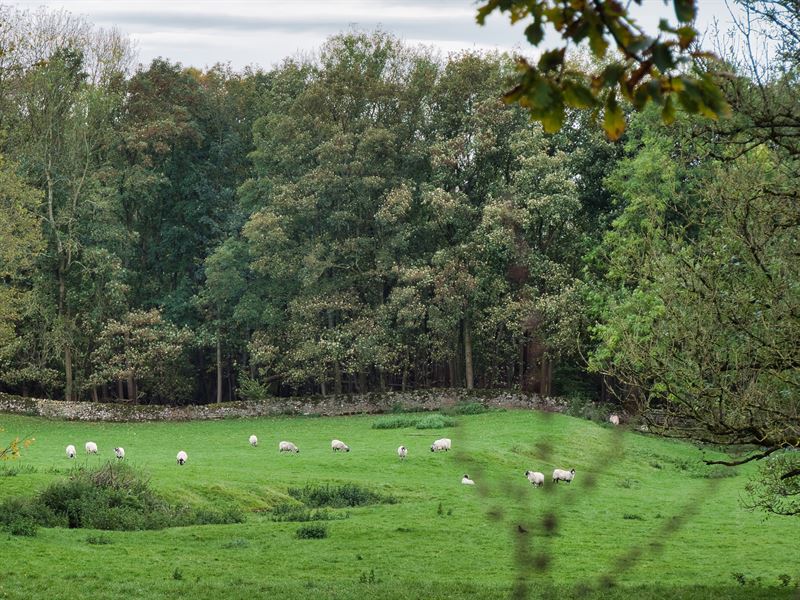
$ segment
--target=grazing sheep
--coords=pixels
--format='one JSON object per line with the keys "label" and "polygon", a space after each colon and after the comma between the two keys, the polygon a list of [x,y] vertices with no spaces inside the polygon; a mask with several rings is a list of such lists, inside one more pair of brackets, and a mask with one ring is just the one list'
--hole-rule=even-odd
{"label": "grazing sheep", "polygon": [[75,458],[76,454],[76,449],[74,445],[68,445],[66,448],[66,455],[71,459]]}
{"label": "grazing sheep", "polygon": [[349,452],[350,448],[343,442],[337,439],[333,439],[331,442],[331,447],[333,451],[340,451]]}
{"label": "grazing sheep", "polygon": [[544,483],[545,477],[543,473],[539,472],[534,472],[526,469],[525,475],[531,484],[537,487],[541,487]]}
{"label": "grazing sheep", "polygon": [[405,459],[407,455],[408,450],[405,446],[401,445],[397,450],[397,453],[400,459]]}
{"label": "grazing sheep", "polygon": [[569,484],[573,479],[575,475],[575,470],[574,468],[569,471],[558,469],[553,470],[553,482],[556,483],[559,481],[563,481]]}
{"label": "grazing sheep", "polygon": [[299,453],[299,450],[296,445],[290,442],[286,441],[281,441],[279,444],[279,452],[288,452]]}
{"label": "grazing sheep", "polygon": [[249,442],[251,446],[256,447],[258,443],[258,439],[256,435],[251,435],[249,438]]}
{"label": "grazing sheep", "polygon": [[186,452],[182,450],[177,453],[177,464],[179,465],[183,465],[187,462],[188,458],[188,456]]}
{"label": "grazing sheep", "polygon": [[463,479],[462,477],[461,483],[465,485],[475,485],[475,483],[472,479],[471,480],[467,474],[464,474]]}
{"label": "grazing sheep", "polygon": [[85,451],[89,454],[97,454],[98,450],[97,444],[91,441],[85,443]]}
{"label": "grazing sheep", "polygon": [[442,438],[434,441],[431,447],[431,452],[445,451],[449,451],[451,448],[451,440],[448,438]]}
{"label": "grazing sheep", "polygon": [[620,419],[618,415],[614,414],[611,414],[609,418],[609,422],[613,425],[618,426],[620,423]]}
{"label": "grazing sheep", "polygon": [[115,447],[114,450],[117,459],[124,459],[125,455],[125,451],[124,448],[120,447]]}

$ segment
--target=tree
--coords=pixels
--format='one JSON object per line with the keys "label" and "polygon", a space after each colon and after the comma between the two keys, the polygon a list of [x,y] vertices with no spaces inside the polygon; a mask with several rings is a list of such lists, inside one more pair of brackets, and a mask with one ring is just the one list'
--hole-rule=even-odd
{"label": "tree", "polygon": [[121,321],[111,320],[105,325],[100,336],[99,345],[92,357],[95,368],[93,378],[95,385],[116,381],[127,380],[128,398],[136,402],[142,397],[176,403],[184,403],[191,397],[193,385],[187,353],[194,340],[191,332],[187,329],[181,329],[164,319],[158,310],[144,311],[130,311]]}
{"label": "tree", "polygon": [[[780,161],[780,151],[761,146],[726,163],[699,160],[688,139],[678,143],[662,132],[649,133],[635,157],[622,162],[610,181],[612,188],[626,199],[626,208],[607,237],[610,295],[603,321],[595,330],[601,343],[592,359],[592,367],[625,383],[653,428],[663,433],[738,448],[745,456],[721,463],[732,465],[769,458],[761,483],[753,486],[753,505],[781,512],[796,512],[798,504],[787,499],[798,492],[792,480],[800,474],[796,452],[784,452],[800,446],[800,356],[796,342],[800,333],[800,282],[796,246],[800,225],[798,203],[785,200],[794,192],[796,181]],[[681,147],[683,156],[677,161],[674,147]],[[784,482],[777,497],[778,481]]]}
{"label": "tree", "polygon": [[7,357],[7,352],[13,343],[16,333],[16,326],[21,317],[24,306],[30,299],[31,276],[37,258],[44,248],[41,226],[38,213],[42,200],[42,195],[24,183],[15,173],[14,165],[8,163],[0,154],[0,214],[4,215],[0,223],[0,360]]}
{"label": "tree", "polygon": [[[640,111],[651,101],[660,106],[663,122],[670,123],[675,120],[676,100],[685,111],[715,119],[729,113],[729,108],[713,77],[703,70],[690,71],[693,62],[714,57],[694,47],[698,33],[693,25],[699,3],[694,0],[675,0],[674,6],[677,25],[661,20],[658,33],[651,35],[645,33],[632,17],[628,7],[616,0],[599,0],[591,2],[567,3],[554,0],[490,0],[478,8],[477,22],[483,26],[487,17],[495,11],[508,13],[512,24],[528,19],[533,19],[524,31],[528,41],[537,47],[545,38],[546,27],[551,26],[563,41],[563,46],[543,52],[535,66],[523,58],[518,59],[519,78],[516,86],[505,94],[506,101],[519,103],[550,133],[558,131],[564,122],[567,107],[575,109],[590,109],[596,114],[603,111],[603,127],[610,139],[618,139],[625,130],[625,117],[620,101],[622,97]],[[579,68],[567,61],[566,50],[572,44],[579,45],[587,40],[592,54],[599,61],[591,70]],[[609,53],[609,46],[617,50],[615,54]],[[640,6],[643,0],[635,0]]]}

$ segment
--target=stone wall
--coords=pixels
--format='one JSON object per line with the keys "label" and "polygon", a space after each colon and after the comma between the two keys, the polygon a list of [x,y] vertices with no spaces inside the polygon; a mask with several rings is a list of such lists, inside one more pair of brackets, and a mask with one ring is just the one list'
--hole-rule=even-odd
{"label": "stone wall", "polygon": [[564,401],[556,398],[542,398],[534,394],[526,394],[518,391],[488,390],[433,389],[408,392],[375,393],[360,395],[334,395],[322,397],[275,398],[254,402],[233,402],[218,404],[181,406],[137,405],[126,403],[113,403],[73,402],[28,398],[0,393],[0,413],[12,413],[58,419],[85,421],[179,421],[285,415],[314,415],[327,416],[391,412],[400,409],[404,411],[431,411],[449,407],[459,403],[478,402],[490,408],[531,409],[560,412],[564,409]]}

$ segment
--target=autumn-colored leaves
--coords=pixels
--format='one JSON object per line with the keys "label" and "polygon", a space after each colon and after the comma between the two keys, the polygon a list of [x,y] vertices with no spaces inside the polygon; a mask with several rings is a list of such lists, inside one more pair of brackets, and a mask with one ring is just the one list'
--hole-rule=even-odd
{"label": "autumn-colored leaves", "polygon": [[[505,96],[506,101],[518,103],[529,111],[532,118],[541,122],[545,131],[551,133],[558,131],[564,122],[566,109],[591,109],[597,118],[602,114],[602,125],[609,139],[617,140],[625,131],[626,119],[622,104],[623,99],[640,111],[651,101],[661,106],[662,120],[668,124],[674,122],[677,102],[687,113],[702,115],[712,119],[728,114],[729,108],[711,74],[696,68],[697,61],[714,57],[693,47],[698,33],[693,24],[697,10],[697,0],[675,0],[673,4],[678,26],[673,26],[662,18],[656,35],[652,36],[643,31],[632,17],[627,6],[615,0],[574,0],[568,3],[549,0],[490,0],[478,9],[477,20],[481,25],[492,12],[508,13],[511,23],[532,19],[524,31],[530,43],[537,46],[543,42],[548,24],[560,37],[564,46],[543,52],[535,65],[522,58],[518,59],[519,80]],[[581,68],[566,58],[569,45],[581,45],[585,40],[595,60],[589,68]],[[609,54],[610,46],[617,51]]]}

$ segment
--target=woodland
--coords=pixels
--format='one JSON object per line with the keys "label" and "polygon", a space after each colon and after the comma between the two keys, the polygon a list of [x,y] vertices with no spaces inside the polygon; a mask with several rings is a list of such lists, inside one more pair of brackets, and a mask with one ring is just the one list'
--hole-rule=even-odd
{"label": "woodland", "polygon": [[[791,450],[800,446],[800,200],[798,196],[800,145],[800,12],[795,2],[741,2],[750,20],[716,39],[715,55],[695,51],[688,63],[677,59],[696,43],[690,27],[663,28],[677,40],[668,44],[621,36],[626,16],[613,13],[562,14],[543,2],[490,2],[478,13],[505,12],[562,27],[564,39],[590,38],[587,53],[544,52],[535,66],[502,54],[464,52],[444,56],[428,48],[411,46],[385,32],[348,32],[333,36],[311,57],[289,58],[273,69],[189,68],[165,58],[139,65],[129,39],[65,12],[19,12],[3,6],[0,17],[0,392],[59,399],[177,404],[443,387],[502,388],[622,403],[668,434],[747,449],[742,462],[772,456],[753,501],[776,513],[798,512],[800,462]],[[680,8],[693,2],[675,2],[678,22],[692,19]],[[590,87],[569,75],[595,73]],[[544,8],[521,15],[515,4]],[[759,48],[769,48],[770,61],[758,61]]]}

